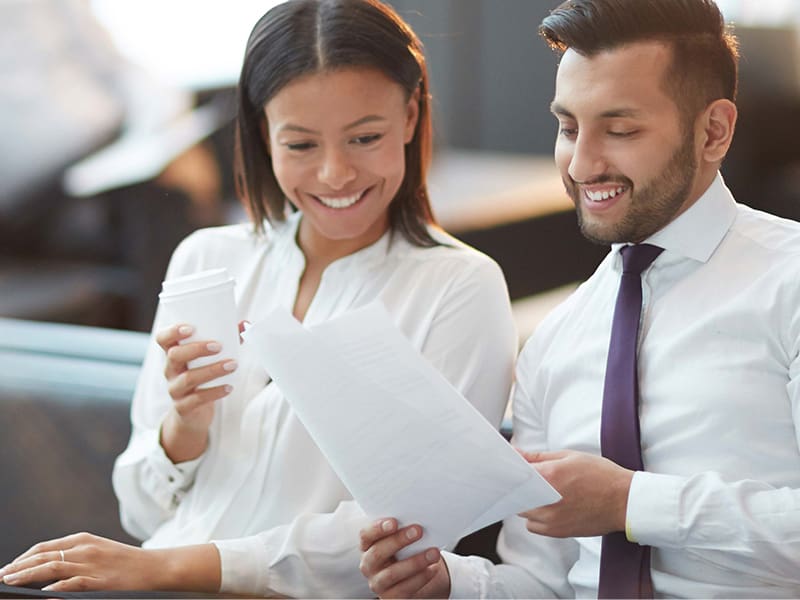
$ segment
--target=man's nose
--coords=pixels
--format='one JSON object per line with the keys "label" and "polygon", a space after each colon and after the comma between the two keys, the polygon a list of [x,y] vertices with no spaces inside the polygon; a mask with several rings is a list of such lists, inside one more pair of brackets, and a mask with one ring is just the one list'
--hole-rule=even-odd
{"label": "man's nose", "polygon": [[603,151],[602,144],[596,140],[587,136],[584,137],[579,134],[575,141],[571,158],[569,165],[568,172],[571,178],[578,182],[582,182],[589,181],[595,177],[605,174],[608,167]]}

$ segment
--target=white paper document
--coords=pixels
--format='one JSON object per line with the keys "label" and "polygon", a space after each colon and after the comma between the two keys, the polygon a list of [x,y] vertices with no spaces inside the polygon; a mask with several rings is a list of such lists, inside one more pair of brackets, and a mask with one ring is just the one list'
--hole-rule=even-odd
{"label": "white paper document", "polygon": [[513,514],[560,500],[560,495],[527,463],[460,393],[424,359],[396,327],[384,307],[376,302],[307,330],[288,311],[279,309],[246,330],[244,343],[253,345],[262,363],[351,494],[370,518],[396,517],[401,526],[416,523],[423,525],[425,536],[400,554],[404,557],[432,546],[443,547],[454,544],[460,537]]}

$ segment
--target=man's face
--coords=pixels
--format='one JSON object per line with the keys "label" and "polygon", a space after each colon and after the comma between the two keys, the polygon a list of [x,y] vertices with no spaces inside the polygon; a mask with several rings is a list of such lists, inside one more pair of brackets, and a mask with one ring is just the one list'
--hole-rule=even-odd
{"label": "man's face", "polygon": [[642,41],[587,58],[570,49],[563,56],[558,70],[555,96],[551,109],[560,123],[555,149],[555,158],[567,191],[576,206],[581,231],[589,239],[598,243],[639,242],[661,229],[692,204],[699,196],[696,190],[697,163],[693,127],[684,125],[676,102],[664,91],[663,78],[671,59],[671,49],[660,43]]}

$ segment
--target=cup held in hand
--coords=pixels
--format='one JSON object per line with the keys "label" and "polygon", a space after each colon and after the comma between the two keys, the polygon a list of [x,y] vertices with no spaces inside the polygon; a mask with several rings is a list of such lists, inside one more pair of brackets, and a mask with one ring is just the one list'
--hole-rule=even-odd
{"label": "cup held in hand", "polygon": [[[223,360],[238,360],[239,352],[239,336],[237,315],[234,292],[234,281],[229,275],[226,269],[222,268],[193,273],[189,275],[164,281],[159,296],[164,322],[170,324],[185,323],[194,327],[194,333],[189,337],[180,342],[215,341],[222,345],[221,351],[213,355],[201,357],[188,363],[190,369],[214,363]],[[202,389],[228,384],[234,386],[235,372],[217,378],[199,386]]]}

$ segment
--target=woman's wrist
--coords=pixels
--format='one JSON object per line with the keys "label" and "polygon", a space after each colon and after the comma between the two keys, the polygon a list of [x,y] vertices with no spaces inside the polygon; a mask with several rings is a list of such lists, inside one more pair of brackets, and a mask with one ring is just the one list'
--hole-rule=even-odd
{"label": "woman's wrist", "polygon": [[153,557],[158,565],[154,583],[157,590],[175,590],[212,593],[219,592],[221,581],[221,563],[219,553],[215,545],[211,543],[197,545],[151,550]]}
{"label": "woman's wrist", "polygon": [[168,458],[175,464],[195,459],[202,455],[208,444],[208,429],[200,430],[186,426],[175,411],[169,411],[162,424],[160,434],[160,443]]}

